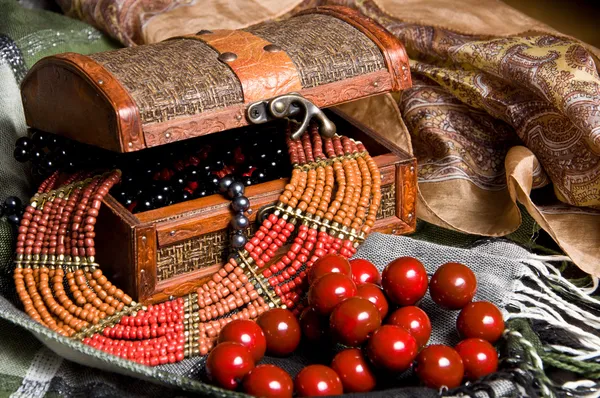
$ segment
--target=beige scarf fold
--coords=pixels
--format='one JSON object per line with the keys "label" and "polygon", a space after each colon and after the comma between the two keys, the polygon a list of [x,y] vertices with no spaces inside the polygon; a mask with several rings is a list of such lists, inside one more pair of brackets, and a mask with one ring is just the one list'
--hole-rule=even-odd
{"label": "beige scarf fold", "polygon": [[498,0],[223,0],[99,0],[58,0],[65,12],[97,26],[127,45],[149,43],[205,29],[245,27],[266,20],[285,17],[298,10],[324,4],[337,4],[350,6],[375,19],[403,40],[411,58],[414,87],[395,96],[387,95],[343,105],[341,109],[374,129],[383,132],[401,147],[416,155],[419,162],[418,217],[437,225],[467,233],[491,236],[503,236],[517,229],[521,222],[519,202],[555,240],[581,269],[600,276],[600,196],[600,80],[598,73],[600,51],[522,14]]}

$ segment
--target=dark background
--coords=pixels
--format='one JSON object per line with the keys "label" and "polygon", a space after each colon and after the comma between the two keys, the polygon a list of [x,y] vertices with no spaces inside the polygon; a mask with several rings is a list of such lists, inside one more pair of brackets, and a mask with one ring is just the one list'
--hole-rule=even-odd
{"label": "dark background", "polygon": [[600,18],[600,0],[502,0],[507,4],[536,19],[541,21],[563,33],[573,36],[583,41],[596,47],[600,48],[600,30],[598,25]]}

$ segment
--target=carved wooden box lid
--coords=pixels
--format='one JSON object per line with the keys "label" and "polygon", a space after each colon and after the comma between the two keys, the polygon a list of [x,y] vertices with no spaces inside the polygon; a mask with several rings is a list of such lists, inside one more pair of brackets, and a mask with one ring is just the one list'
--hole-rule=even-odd
{"label": "carved wooden box lid", "polygon": [[[202,135],[267,121],[272,117],[308,114],[319,117],[316,107],[323,108],[369,96],[407,88],[411,85],[407,55],[401,42],[374,21],[346,7],[318,7],[283,21],[265,23],[241,30],[204,31],[154,44],[116,50],[87,56],[70,53],[44,58],[35,64],[23,82],[22,93],[26,119],[30,127],[64,136],[89,144],[119,152],[130,152]],[[285,101],[274,102],[269,100],[289,93]]]}

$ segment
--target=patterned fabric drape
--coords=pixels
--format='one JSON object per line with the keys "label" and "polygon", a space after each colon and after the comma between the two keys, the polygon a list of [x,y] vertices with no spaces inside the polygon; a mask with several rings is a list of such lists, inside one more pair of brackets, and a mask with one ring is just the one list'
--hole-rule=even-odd
{"label": "patterned fabric drape", "polygon": [[[418,217],[438,225],[472,234],[502,236],[516,230],[521,222],[520,203],[581,268],[592,274],[600,275],[600,104],[599,51],[527,17],[497,0],[425,0],[288,0],[280,2],[276,12],[272,10],[264,14],[263,19],[283,17],[296,10],[324,4],[341,4],[353,7],[376,20],[404,41],[410,56],[414,87],[394,96],[403,122],[390,117],[388,125],[391,137],[417,156],[419,164]],[[129,46],[192,32],[190,24],[199,9],[218,11],[205,23],[218,25],[222,21],[226,28],[241,27],[257,22],[255,13],[235,13],[257,3],[250,0],[237,0],[226,7],[220,7],[221,1],[164,1],[149,14],[145,0],[59,0],[63,10],[103,28]],[[389,102],[364,101],[376,113],[378,106],[389,107]],[[355,105],[352,110],[367,118],[369,113]],[[222,26],[204,26],[209,29]]]}

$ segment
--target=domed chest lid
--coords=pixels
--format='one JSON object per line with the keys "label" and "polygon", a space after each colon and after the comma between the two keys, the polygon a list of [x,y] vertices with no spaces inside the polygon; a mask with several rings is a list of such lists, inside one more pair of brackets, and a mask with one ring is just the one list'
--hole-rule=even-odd
{"label": "domed chest lid", "polygon": [[307,124],[310,119],[317,119],[326,133],[334,131],[319,109],[370,96],[406,88],[411,84],[407,55],[401,42],[377,23],[346,7],[318,7],[283,21],[263,23],[243,30],[201,31],[194,35],[170,39],[162,42],[89,55],[67,53],[45,58],[35,64],[23,82],[22,95],[27,123],[31,127],[118,152],[134,151],[282,117],[294,117]]}

